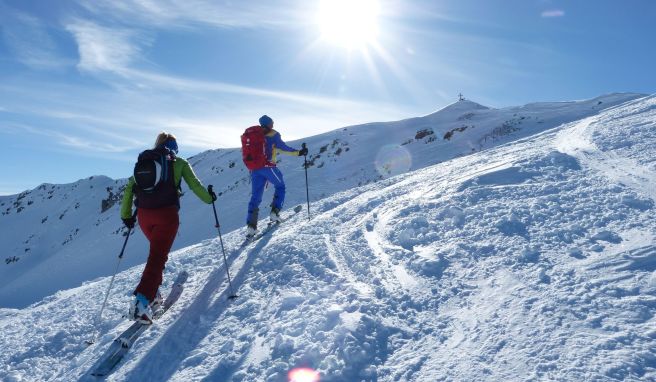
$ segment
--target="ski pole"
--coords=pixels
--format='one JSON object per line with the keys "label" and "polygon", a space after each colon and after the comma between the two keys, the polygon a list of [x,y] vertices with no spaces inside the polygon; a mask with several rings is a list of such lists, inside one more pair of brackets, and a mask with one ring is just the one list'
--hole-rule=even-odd
{"label": "ski pole", "polygon": [[[102,314],[106,305],[113,283],[123,257],[126,246],[132,230],[132,228],[128,226],[128,230],[122,248],[118,257],[118,260],[104,299],[103,303],[99,312],[96,318],[96,324],[100,323],[102,319]],[[86,343],[90,345],[96,342],[97,330],[93,337],[91,340],[87,340]],[[134,218],[136,215],[136,209],[132,217]]]}
{"label": "ski pole", "polygon": [[[306,192],[307,204],[308,218],[308,222],[310,219],[310,205],[309,196],[308,175],[307,170],[308,166],[307,159],[307,154],[305,154],[304,157],[305,178],[306,182]],[[302,148],[306,150],[306,143],[302,143]]]}
{"label": "ski pole", "polygon": [[[212,200],[212,204],[215,220],[215,227],[217,228],[219,236],[224,262],[226,269],[227,276],[229,283],[231,294],[227,299],[234,299],[238,297],[234,292],[229,271],[229,267],[227,261],[223,242],[217,213],[215,205],[214,200]],[[209,185],[208,190],[211,194],[213,190],[213,185]]]}

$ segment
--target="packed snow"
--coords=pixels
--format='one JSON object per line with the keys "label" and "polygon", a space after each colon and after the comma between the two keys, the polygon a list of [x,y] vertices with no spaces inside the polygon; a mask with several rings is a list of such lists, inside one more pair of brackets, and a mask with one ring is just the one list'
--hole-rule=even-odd
{"label": "packed snow", "polygon": [[[656,96],[618,95],[584,103],[540,104],[498,111],[470,104],[456,104],[421,121],[431,121],[437,140],[426,142],[428,134],[404,145],[411,160],[393,153],[392,160],[381,160],[378,174],[373,165],[384,140],[394,141],[421,127],[417,121],[398,122],[385,132],[398,135],[370,142],[386,124],[366,125],[312,138],[315,150],[334,141],[336,134],[355,134],[347,143],[351,153],[368,166],[357,167],[347,160],[311,167],[311,183],[327,195],[312,204],[311,221],[304,210],[256,242],[239,251],[244,229],[223,233],[231,278],[239,297],[232,301],[218,238],[208,232],[205,239],[171,254],[165,275],[164,291],[182,269],[191,274],[179,302],[140,337],[107,380],[287,381],[293,368],[318,370],[321,381],[656,380],[656,224],[653,219],[656,175]],[[109,282],[108,276],[57,292],[24,309],[1,309],[0,380],[97,380],[89,375],[115,337],[130,324],[122,318],[143,266],[134,266],[118,274],[103,319],[95,325],[101,336],[88,348],[83,342],[94,335],[94,320]],[[302,169],[293,171],[288,159],[284,159],[288,188],[304,186]],[[468,115],[487,130],[473,135],[478,127],[457,131],[458,118]],[[206,174],[218,152],[198,155],[199,174]],[[516,112],[518,121],[538,115],[535,122],[513,125],[503,123]],[[289,207],[303,202],[304,192],[292,194]],[[104,244],[117,251],[120,234]],[[130,251],[143,251],[144,243],[136,240]],[[200,223],[186,222],[192,226],[205,233]],[[413,126],[401,132],[402,123]]]}

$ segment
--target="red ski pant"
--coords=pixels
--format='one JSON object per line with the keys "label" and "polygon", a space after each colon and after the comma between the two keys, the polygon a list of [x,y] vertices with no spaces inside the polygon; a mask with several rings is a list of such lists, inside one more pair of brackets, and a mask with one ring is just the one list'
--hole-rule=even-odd
{"label": "red ski pant", "polygon": [[140,281],[133,294],[141,293],[151,301],[154,299],[157,291],[162,282],[164,267],[168,258],[168,254],[174,241],[179,225],[178,206],[153,209],[138,209],[138,221],[142,231],[150,243],[150,247],[148,259]]}

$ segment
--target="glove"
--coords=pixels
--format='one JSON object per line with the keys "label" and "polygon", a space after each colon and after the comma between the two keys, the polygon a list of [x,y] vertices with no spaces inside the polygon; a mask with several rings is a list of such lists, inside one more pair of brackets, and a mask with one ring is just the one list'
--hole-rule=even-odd
{"label": "glove", "polygon": [[299,149],[298,155],[301,156],[305,156],[308,154],[308,150],[307,147],[303,147],[300,151]]}
{"label": "glove", "polygon": [[133,229],[135,225],[136,221],[136,219],[133,215],[132,217],[125,219],[127,218],[122,218],[124,225],[130,229]]}
{"label": "glove", "polygon": [[217,200],[217,196],[215,192],[213,190],[213,185],[208,185],[208,189],[207,187],[208,192],[210,195],[212,199],[212,201],[216,201]]}

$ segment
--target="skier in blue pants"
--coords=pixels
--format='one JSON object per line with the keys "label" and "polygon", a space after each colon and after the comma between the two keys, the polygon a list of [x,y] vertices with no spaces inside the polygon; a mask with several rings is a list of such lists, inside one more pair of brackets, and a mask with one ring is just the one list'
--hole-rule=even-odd
{"label": "skier in blue pants", "polygon": [[251,171],[251,178],[252,190],[251,197],[248,207],[248,212],[246,220],[247,224],[247,236],[254,236],[257,231],[257,227],[259,208],[266,183],[269,182],[275,188],[270,215],[271,222],[281,222],[280,211],[282,209],[285,197],[285,185],[282,173],[276,166],[276,154],[279,152],[293,156],[302,156],[307,155],[307,148],[297,150],[289,146],[281,139],[281,135],[277,131],[273,130],[273,120],[265,114],[259,120],[260,127],[264,130],[265,142],[265,152],[267,163],[264,167]]}

